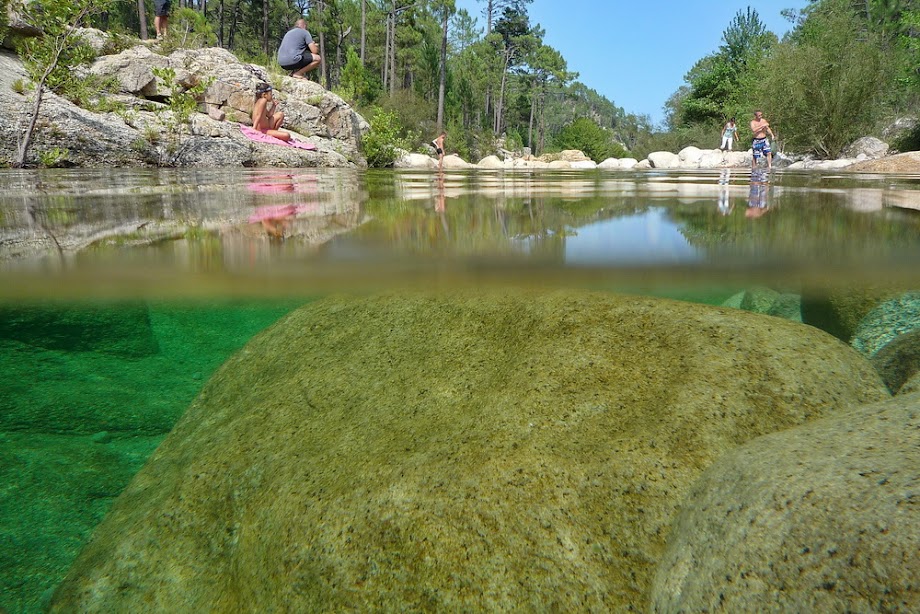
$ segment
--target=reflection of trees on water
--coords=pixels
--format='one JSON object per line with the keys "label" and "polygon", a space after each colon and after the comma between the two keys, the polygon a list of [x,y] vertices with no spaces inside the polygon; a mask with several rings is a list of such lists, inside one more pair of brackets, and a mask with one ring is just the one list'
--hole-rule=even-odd
{"label": "reflection of trees on water", "polygon": [[[714,190],[712,200],[687,201],[671,209],[670,217],[681,226],[681,232],[692,245],[706,249],[713,258],[735,257],[758,259],[785,259],[839,264],[850,261],[888,259],[900,253],[920,254],[920,217],[908,210],[887,206],[889,201],[904,197],[879,188],[796,190],[769,188],[769,194],[764,193],[764,185],[752,185],[749,193],[747,185],[739,184],[730,197],[738,204],[728,216],[719,211],[726,207]],[[749,215],[751,194],[767,199],[770,213],[766,215]]]}
{"label": "reflection of trees on water", "polygon": [[625,194],[632,191],[624,182],[612,182],[603,178],[566,177],[562,180],[538,175],[500,175],[480,177],[446,174],[442,179],[436,175],[407,173],[395,176],[395,186],[371,186],[367,209],[373,221],[359,230],[353,240],[391,246],[408,253],[466,257],[489,256],[526,257],[544,261],[563,262],[567,238],[577,233],[579,227],[604,219],[637,213],[636,208]]}

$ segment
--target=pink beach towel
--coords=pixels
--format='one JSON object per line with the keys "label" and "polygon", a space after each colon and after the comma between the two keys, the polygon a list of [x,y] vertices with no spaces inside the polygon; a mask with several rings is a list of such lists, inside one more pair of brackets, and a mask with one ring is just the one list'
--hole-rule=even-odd
{"label": "pink beach towel", "polygon": [[293,147],[305,150],[315,150],[316,146],[312,144],[294,140],[288,141],[284,141],[263,133],[249,126],[240,124],[240,129],[244,136],[253,141],[257,142],[280,145]]}

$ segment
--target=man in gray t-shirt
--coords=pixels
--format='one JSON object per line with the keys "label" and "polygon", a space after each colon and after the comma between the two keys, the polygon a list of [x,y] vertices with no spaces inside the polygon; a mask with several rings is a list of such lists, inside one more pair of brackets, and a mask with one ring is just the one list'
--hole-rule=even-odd
{"label": "man in gray t-shirt", "polygon": [[307,29],[305,20],[301,18],[296,21],[293,28],[284,35],[278,51],[278,61],[283,69],[291,72],[292,77],[305,79],[304,74],[314,69],[320,64],[321,57],[318,53],[318,47]]}

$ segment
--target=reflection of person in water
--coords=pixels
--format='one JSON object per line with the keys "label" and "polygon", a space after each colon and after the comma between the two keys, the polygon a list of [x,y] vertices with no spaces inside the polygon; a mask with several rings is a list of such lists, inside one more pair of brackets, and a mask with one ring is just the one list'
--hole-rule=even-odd
{"label": "reflection of person in water", "polygon": [[285,237],[286,230],[290,227],[291,222],[297,213],[297,206],[292,204],[286,205],[265,206],[257,208],[255,212],[249,219],[250,224],[260,223],[271,241],[282,241]]}
{"label": "reflection of person in water", "polygon": [[267,203],[257,207],[247,220],[251,224],[260,224],[272,242],[281,241],[287,236],[294,220],[298,214],[315,212],[318,206],[317,202],[283,202],[290,197],[282,196],[290,193],[313,194],[317,192],[317,178],[313,175],[273,174],[260,174],[251,178],[247,185],[247,190],[262,195],[256,200]]}
{"label": "reflection of person in water", "polygon": [[438,191],[436,197],[435,211],[439,213],[442,226],[445,232],[446,237],[449,233],[449,229],[445,213],[446,209],[444,175],[442,171],[439,171],[438,175],[437,184]]}
{"label": "reflection of person in water", "polygon": [[746,217],[751,218],[758,218],[765,214],[769,209],[769,186],[766,172],[759,169],[755,169],[751,172],[750,189]]}
{"label": "reflection of person in water", "polygon": [[729,195],[729,191],[731,175],[731,170],[726,168],[721,171],[719,179],[719,185],[718,208],[719,212],[723,215],[727,215],[731,212],[733,207]]}

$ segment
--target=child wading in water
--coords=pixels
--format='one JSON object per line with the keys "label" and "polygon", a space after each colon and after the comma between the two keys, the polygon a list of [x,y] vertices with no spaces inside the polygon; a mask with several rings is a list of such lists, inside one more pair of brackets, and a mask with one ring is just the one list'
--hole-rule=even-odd
{"label": "child wading in water", "polygon": [[254,128],[263,133],[284,141],[291,141],[291,134],[280,129],[284,119],[284,113],[277,110],[277,104],[273,99],[272,86],[266,83],[256,86],[256,99],[252,113],[252,123]]}

